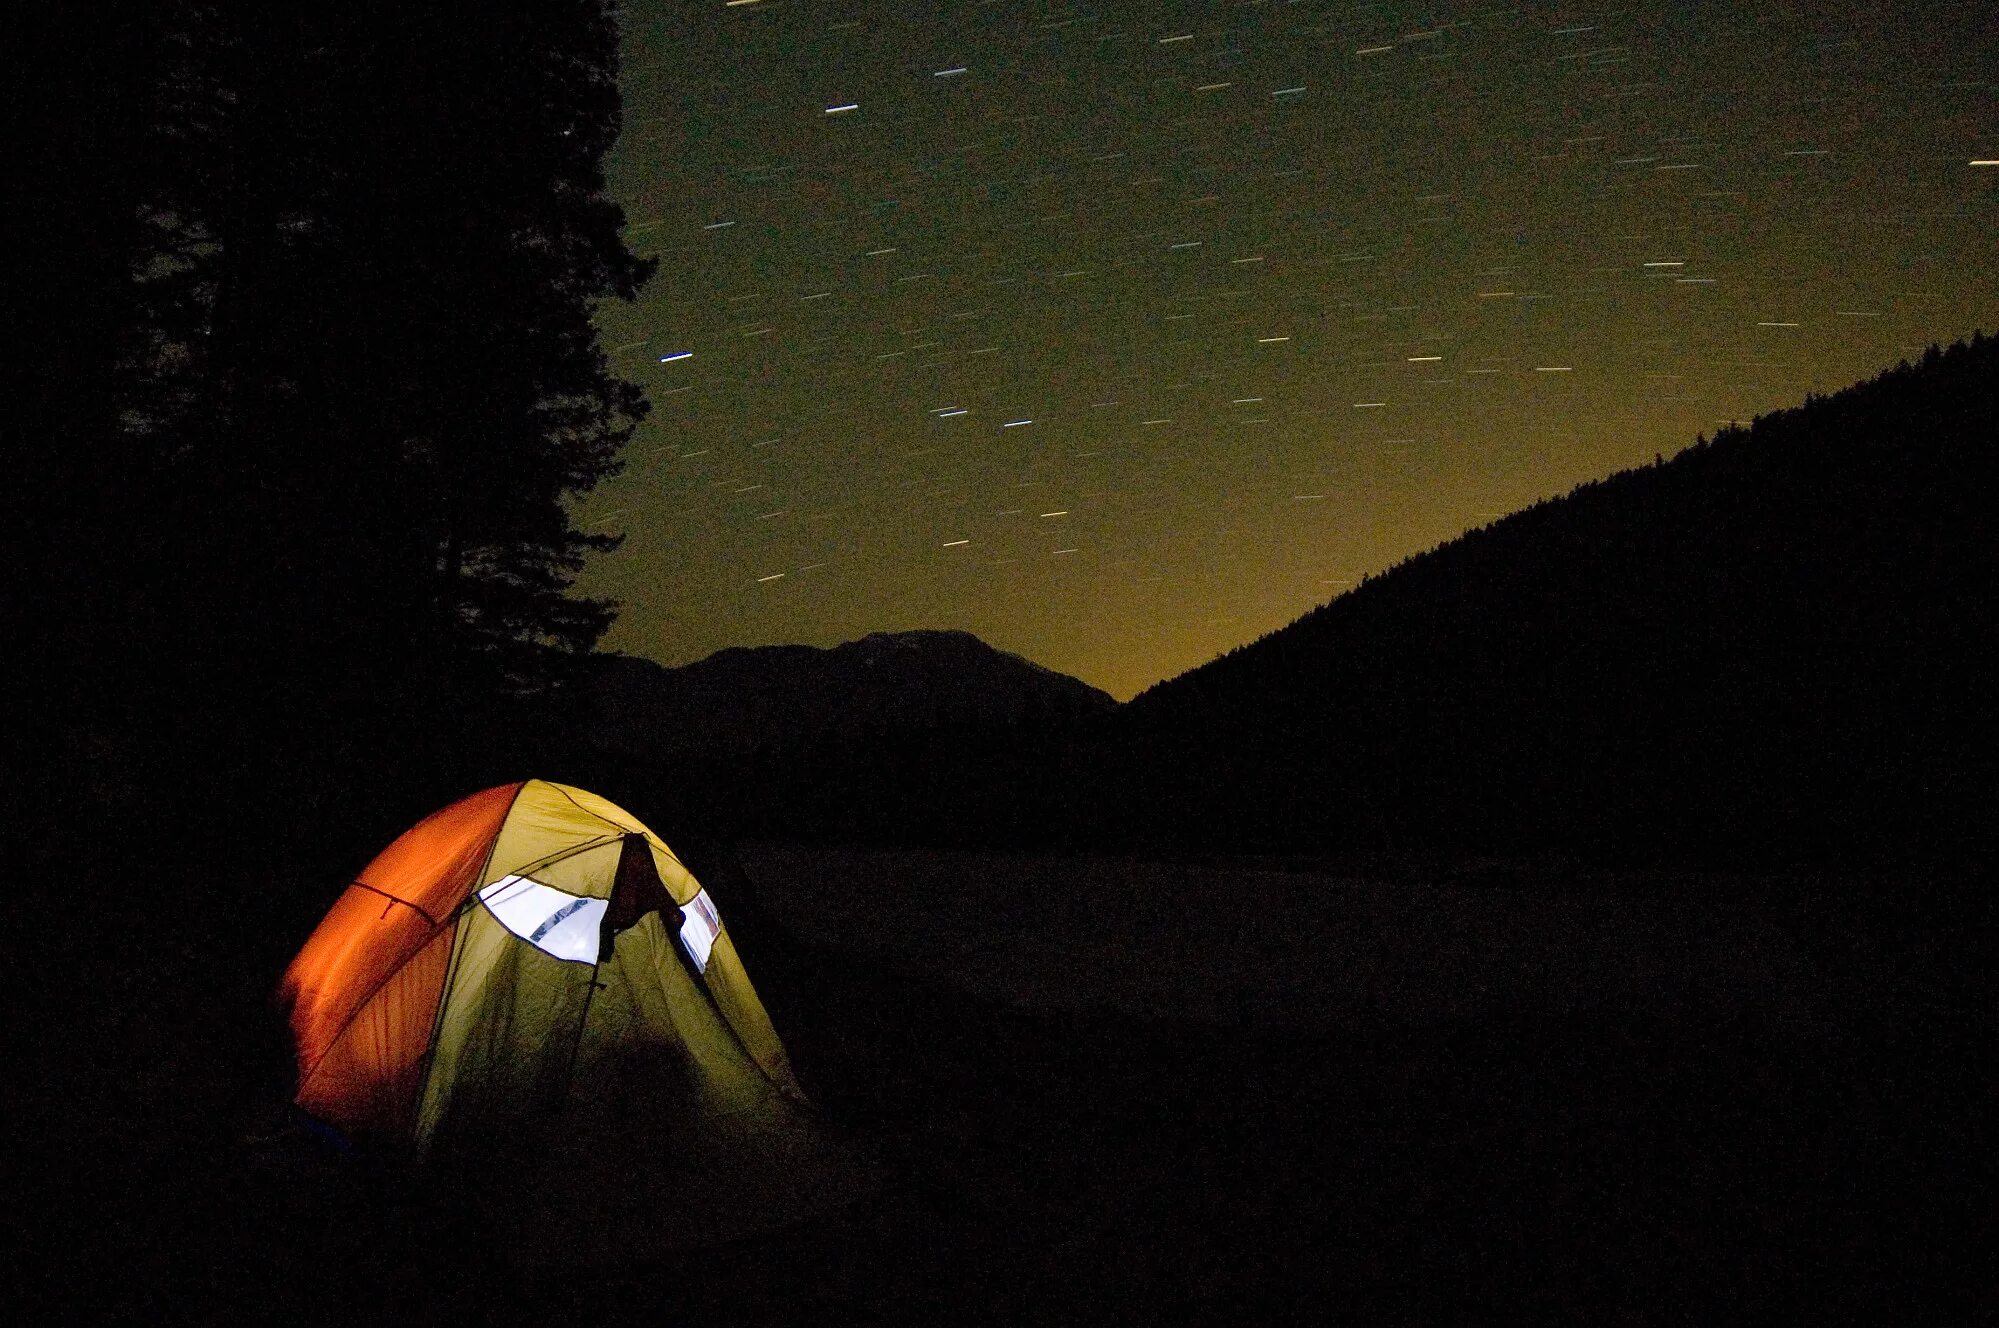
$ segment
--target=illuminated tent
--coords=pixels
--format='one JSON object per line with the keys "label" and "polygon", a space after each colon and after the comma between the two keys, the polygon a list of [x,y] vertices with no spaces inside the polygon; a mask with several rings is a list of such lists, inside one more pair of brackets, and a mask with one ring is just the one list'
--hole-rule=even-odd
{"label": "illuminated tent", "polygon": [[534,779],[482,791],[425,818],[382,851],[340,897],[287,970],[280,989],[297,1047],[299,1107],[356,1137],[406,1143],[430,1158],[511,1158],[510,1175],[564,1175],[595,1186],[607,1171],[672,1173],[665,1183],[765,1190],[788,1199],[830,1177],[828,1147],[711,898],[659,837],[620,807],[580,789]]}

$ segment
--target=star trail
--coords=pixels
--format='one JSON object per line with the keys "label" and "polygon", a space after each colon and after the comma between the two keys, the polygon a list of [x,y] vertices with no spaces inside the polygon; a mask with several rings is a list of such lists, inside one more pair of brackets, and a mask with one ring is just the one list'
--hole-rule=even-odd
{"label": "star trail", "polygon": [[1999,323],[1999,43],[1986,5],[1657,6],[1598,11],[1312,3],[866,6],[763,0],[635,3],[625,11],[625,129],[609,168],[633,250],[661,261],[640,301],[599,310],[602,345],[655,408],[613,478],[579,509],[583,526],[628,532],[624,549],[595,561],[580,588],[625,603],[607,646],[678,664],[730,645],[844,641],[874,630],[957,627],[1123,696],[1280,626],[1370,574],[1496,516],[1959,337]]}

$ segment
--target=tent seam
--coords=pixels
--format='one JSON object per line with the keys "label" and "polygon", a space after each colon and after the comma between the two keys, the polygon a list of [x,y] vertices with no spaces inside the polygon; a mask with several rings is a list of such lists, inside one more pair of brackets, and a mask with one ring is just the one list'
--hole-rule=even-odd
{"label": "tent seam", "polygon": [[422,907],[361,880],[357,879],[350,882],[348,888],[359,888],[416,911],[435,927],[443,925],[440,920],[433,917]]}
{"label": "tent seam", "polygon": [[[353,1010],[327,1042],[325,1051],[320,1054],[300,1080],[298,1093],[302,1095],[326,1059],[360,1017],[362,1013],[381,991],[456,918],[441,923],[433,922],[421,944],[417,945],[403,961],[383,975],[356,1004]],[[429,921],[429,915],[418,909],[418,913]]]}
{"label": "tent seam", "polygon": [[557,791],[579,811],[603,824],[619,829],[621,833],[633,833],[608,818],[578,802],[565,786],[549,781],[538,781],[546,783]]}
{"label": "tent seam", "polygon": [[[436,1008],[433,1012],[432,1024],[421,1058],[421,1068],[410,1109],[412,1118],[409,1122],[413,1135],[417,1124],[415,1117],[421,1110],[434,1064],[434,1054],[445,1008],[449,1001],[462,950],[462,927],[453,937],[453,952],[448,961]],[[518,784],[495,828],[467,895],[476,899],[479,882],[489,869],[499,839],[518,804],[521,795],[534,779],[527,779]],[[462,922],[465,900],[452,910],[451,920],[455,927]]]}
{"label": "tent seam", "polygon": [[[300,1077],[298,1095],[302,1095],[327,1057],[382,988],[434,939],[444,926],[456,921],[461,908],[454,908],[451,914],[442,921],[435,919],[424,909],[359,880],[350,881],[348,888],[360,888],[409,907],[431,924],[431,930],[422,943],[413,949],[405,959],[376,982],[354,1008],[326,1044],[326,1049]],[[475,883],[489,866],[498,835],[497,828],[479,868],[472,878]],[[521,791],[529,781],[524,781],[516,787],[514,796],[500,820],[499,827],[503,828]]]}

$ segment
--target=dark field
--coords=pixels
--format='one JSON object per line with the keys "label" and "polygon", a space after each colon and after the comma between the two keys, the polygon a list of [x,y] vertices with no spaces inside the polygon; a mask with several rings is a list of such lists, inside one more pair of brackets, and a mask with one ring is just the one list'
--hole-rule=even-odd
{"label": "dark field", "polygon": [[[1990,1246],[1992,994],[1964,903],[1939,883],[1608,875],[1549,867],[1392,873],[1364,882],[1245,867],[745,849],[731,926],[808,1086],[882,1177],[878,1190],[824,1221],[749,1242],[607,1261],[600,1232],[514,1228],[499,1214],[315,1146],[282,1127],[287,1068],[275,1018],[256,1004],[270,977],[176,957],[195,997],[179,1007],[146,977],[99,1008],[31,1122],[64,1141],[43,1166],[74,1223],[29,1265],[73,1320],[460,1321],[1171,1321],[1458,1321],[1517,1317],[1613,1322],[1978,1320],[1992,1312],[1991,1279],[1970,1256]],[[686,1231],[728,1195],[658,1195],[663,1226]]]}

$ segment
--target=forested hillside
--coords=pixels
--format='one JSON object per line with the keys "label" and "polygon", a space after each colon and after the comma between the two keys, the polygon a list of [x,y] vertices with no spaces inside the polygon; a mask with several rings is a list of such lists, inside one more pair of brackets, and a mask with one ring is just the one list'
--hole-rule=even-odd
{"label": "forested hillside", "polygon": [[1987,475],[1999,411],[1999,341],[1981,336],[1834,395],[1704,438],[1673,458],[1579,487],[1399,565],[1287,627],[1135,698],[1109,768],[1122,772],[1130,797],[1103,809],[1125,837],[1278,848],[1592,849],[1757,859],[1964,849],[1987,834],[1993,791],[1981,733],[1989,717],[1995,544]]}

